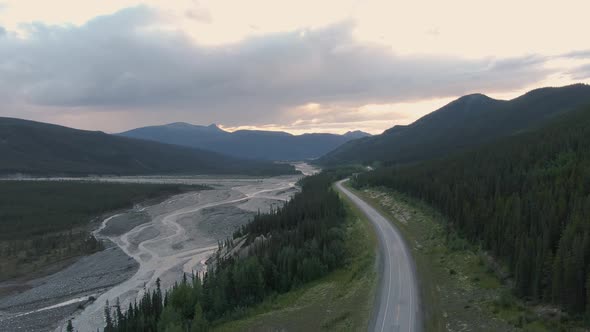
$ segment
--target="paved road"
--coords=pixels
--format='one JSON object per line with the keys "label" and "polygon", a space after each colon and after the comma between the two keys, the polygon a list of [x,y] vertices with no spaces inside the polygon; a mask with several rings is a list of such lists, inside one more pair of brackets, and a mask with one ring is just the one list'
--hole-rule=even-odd
{"label": "paved road", "polygon": [[370,331],[385,332],[383,331],[417,332],[422,331],[420,304],[415,268],[411,255],[410,250],[396,227],[376,210],[342,185],[345,179],[336,183],[337,189],[350,198],[355,205],[361,210],[374,225],[379,239],[380,253],[380,276],[376,299]]}

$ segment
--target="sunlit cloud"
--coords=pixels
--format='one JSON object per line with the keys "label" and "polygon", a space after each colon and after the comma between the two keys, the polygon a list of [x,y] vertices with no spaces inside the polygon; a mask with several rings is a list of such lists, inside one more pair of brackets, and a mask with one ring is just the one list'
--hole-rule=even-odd
{"label": "sunlit cloud", "polygon": [[[59,123],[77,127],[115,132],[138,126],[183,121],[200,124],[218,123],[228,128],[274,128],[294,132],[317,131],[342,132],[355,129],[378,133],[396,124],[406,124],[464,94],[480,92],[505,100],[537,87],[590,81],[588,62],[590,55],[581,28],[586,2],[573,1],[570,7],[571,16],[561,24],[547,25],[542,21],[552,14],[559,16],[564,6],[538,5],[539,13],[522,23],[522,14],[529,8],[520,2],[509,7],[502,2],[485,8],[487,15],[476,14],[482,10],[469,1],[460,1],[462,12],[446,4],[429,4],[433,10],[425,11],[422,3],[399,4],[389,1],[306,1],[287,3],[272,1],[168,1],[104,0],[39,2],[31,0],[7,1],[4,10],[0,10],[0,96],[3,100],[0,115],[21,117]],[[502,13],[502,24],[491,24]]]}

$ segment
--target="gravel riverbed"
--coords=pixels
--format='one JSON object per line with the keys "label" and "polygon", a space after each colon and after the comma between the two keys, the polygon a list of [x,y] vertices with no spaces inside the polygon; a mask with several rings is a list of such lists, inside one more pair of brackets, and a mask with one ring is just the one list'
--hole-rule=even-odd
{"label": "gravel riverbed", "polygon": [[[154,287],[156,279],[160,278],[165,289],[182,278],[183,273],[205,270],[204,263],[217,247],[217,241],[231,236],[235,229],[246,223],[259,211],[264,212],[281,205],[299,190],[295,184],[302,176],[280,176],[267,178],[162,177],[99,178],[98,181],[202,184],[209,185],[212,189],[173,196],[161,203],[149,206],[137,206],[133,209],[106,219],[94,234],[104,240],[107,248],[103,251],[82,258],[61,271],[46,277],[29,281],[25,291],[0,298],[0,331],[63,331],[68,319],[73,318],[75,328],[80,332],[95,331],[103,327],[103,312],[106,301],[114,304],[118,297],[124,309],[147,288]],[[297,166],[305,174],[313,173],[314,169],[305,164],[301,164]]]}

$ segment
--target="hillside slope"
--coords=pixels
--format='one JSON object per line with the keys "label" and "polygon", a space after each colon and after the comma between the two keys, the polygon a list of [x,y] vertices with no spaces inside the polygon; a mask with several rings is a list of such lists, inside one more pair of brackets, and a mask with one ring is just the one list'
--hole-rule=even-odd
{"label": "hillside slope", "polygon": [[584,313],[590,308],[590,210],[590,106],[555,118],[545,127],[503,139],[470,152],[443,159],[402,167],[387,167],[358,176],[357,185],[386,186],[424,200],[447,216],[452,226],[458,230],[469,240],[492,252],[509,266],[513,274],[517,294],[536,301],[553,302],[574,313]]}
{"label": "hillside slope", "polygon": [[258,161],[246,161],[208,151],[116,136],[98,132],[80,130],[49,124],[12,118],[0,118],[0,174],[25,173],[35,175],[45,175],[128,174],[169,174],[174,173],[197,174],[273,174],[294,173],[294,168],[289,165],[281,165]]}
{"label": "hillside slope", "polygon": [[233,132],[226,132],[214,125],[206,126],[201,126],[184,123],[174,123],[166,125],[137,128],[120,134],[121,136],[151,140],[166,143],[206,149],[240,158],[268,160],[305,160],[319,157],[345,143],[353,139],[370,135],[359,131],[349,132],[343,135],[325,134],[313,134],[293,135],[285,132],[250,130],[240,130]]}
{"label": "hillside slope", "polygon": [[402,164],[441,157],[451,153],[474,147],[501,137],[514,134],[540,125],[555,115],[569,111],[590,103],[590,86],[581,84],[557,88],[545,88],[534,90],[524,95],[509,101],[496,100],[480,94],[464,96],[406,126],[396,126],[379,135],[351,141],[320,158],[317,163],[325,165],[381,162],[385,164]]}

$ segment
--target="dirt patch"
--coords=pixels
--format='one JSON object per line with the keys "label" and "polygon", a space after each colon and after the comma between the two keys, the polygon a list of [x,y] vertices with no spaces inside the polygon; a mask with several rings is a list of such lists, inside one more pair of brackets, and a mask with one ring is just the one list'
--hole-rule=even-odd
{"label": "dirt patch", "polygon": [[399,201],[390,196],[385,193],[380,192],[372,190],[365,190],[364,193],[370,198],[381,202],[382,207],[386,208],[387,210],[395,219],[404,224],[406,224],[412,219],[412,214],[417,211],[410,209]]}

